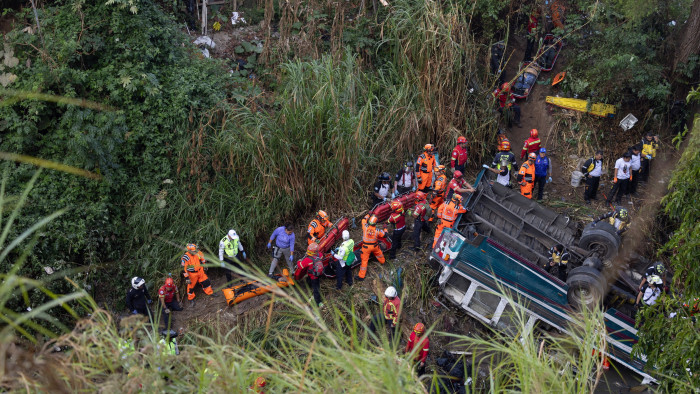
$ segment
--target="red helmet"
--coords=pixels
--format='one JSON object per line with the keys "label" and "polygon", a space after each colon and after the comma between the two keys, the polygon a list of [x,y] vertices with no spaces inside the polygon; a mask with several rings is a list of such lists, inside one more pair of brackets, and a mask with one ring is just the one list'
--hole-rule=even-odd
{"label": "red helmet", "polygon": [[463,143],[467,143],[467,139],[463,136],[459,136],[457,140],[457,142],[458,144]]}
{"label": "red helmet", "polygon": [[397,200],[395,200],[390,203],[390,205],[391,209],[395,212],[402,212],[403,210],[403,206],[401,202]]}
{"label": "red helmet", "polygon": [[538,130],[533,128],[530,132],[530,137],[533,138],[537,138],[538,136]]}
{"label": "red helmet", "polygon": [[165,286],[169,288],[175,287],[174,286],[174,281],[171,277],[167,277],[165,281]]}
{"label": "red helmet", "polygon": [[510,88],[510,84],[506,82],[502,84],[501,89],[503,91],[508,91]]}
{"label": "red helmet", "polygon": [[435,147],[431,144],[426,144],[424,147],[424,151],[429,152],[427,151],[432,151],[434,148]]}
{"label": "red helmet", "polygon": [[421,191],[417,191],[416,194],[417,200],[420,201],[425,200],[426,196],[426,194],[425,193]]}
{"label": "red helmet", "polygon": [[508,139],[504,139],[501,143],[500,150],[503,151],[509,151],[511,148],[510,143]]}
{"label": "red helmet", "polygon": [[413,330],[416,334],[420,335],[424,333],[425,332],[425,328],[424,324],[419,322],[415,324]]}
{"label": "red helmet", "polygon": [[319,245],[315,242],[313,242],[308,246],[307,251],[307,255],[311,256],[315,255],[318,251],[319,249]]}
{"label": "red helmet", "polygon": [[197,250],[197,245],[191,243],[186,245],[186,249],[191,252],[193,252]]}
{"label": "red helmet", "polygon": [[528,157],[528,158],[532,160],[536,160],[537,157],[535,153],[533,152],[529,154]]}
{"label": "red helmet", "polygon": [[369,219],[368,222],[369,225],[376,225],[378,221],[378,219],[376,215],[372,215]]}
{"label": "red helmet", "polygon": [[255,388],[262,388],[266,386],[266,380],[265,378],[261,376],[262,377],[258,377],[255,382]]}
{"label": "red helmet", "polygon": [[457,170],[456,172],[455,170],[453,177],[456,178],[462,178],[463,175],[461,171]]}

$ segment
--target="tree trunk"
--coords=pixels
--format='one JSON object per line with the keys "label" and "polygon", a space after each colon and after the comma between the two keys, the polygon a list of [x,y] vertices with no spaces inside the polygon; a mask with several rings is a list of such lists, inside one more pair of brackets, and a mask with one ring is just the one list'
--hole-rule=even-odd
{"label": "tree trunk", "polygon": [[694,0],[691,9],[691,11],[682,36],[677,49],[674,64],[674,70],[676,70],[679,64],[686,62],[691,55],[700,53],[700,0]]}

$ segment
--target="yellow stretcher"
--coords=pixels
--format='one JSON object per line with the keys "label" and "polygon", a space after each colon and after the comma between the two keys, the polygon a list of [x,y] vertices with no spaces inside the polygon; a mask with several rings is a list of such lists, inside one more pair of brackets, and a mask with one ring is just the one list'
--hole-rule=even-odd
{"label": "yellow stretcher", "polygon": [[563,108],[591,114],[596,116],[605,117],[614,117],[616,113],[616,109],[614,105],[601,103],[597,103],[591,104],[586,100],[549,96],[546,97],[546,102]]}

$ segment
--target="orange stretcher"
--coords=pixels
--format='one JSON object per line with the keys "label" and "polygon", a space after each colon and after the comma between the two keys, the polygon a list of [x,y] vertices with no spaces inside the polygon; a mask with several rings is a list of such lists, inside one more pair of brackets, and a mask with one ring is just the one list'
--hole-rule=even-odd
{"label": "orange stretcher", "polygon": [[290,276],[288,270],[284,269],[282,275],[274,275],[275,283],[271,284],[259,281],[251,281],[229,288],[224,288],[222,291],[225,297],[227,304],[231,306],[251,298],[270,292],[275,288],[281,288],[291,286],[295,284],[293,280]]}

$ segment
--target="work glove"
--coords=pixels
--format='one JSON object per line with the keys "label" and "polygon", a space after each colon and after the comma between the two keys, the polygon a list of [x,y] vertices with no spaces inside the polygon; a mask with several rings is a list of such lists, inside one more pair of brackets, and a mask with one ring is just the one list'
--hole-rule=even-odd
{"label": "work glove", "polygon": [[138,314],[137,310],[133,310],[132,313],[133,314]]}
{"label": "work glove", "polygon": [[548,178],[546,183],[551,183],[552,182],[552,178],[550,177]]}
{"label": "work glove", "polygon": [[646,158],[649,160],[653,159],[652,158],[652,156],[650,155],[646,155]]}
{"label": "work glove", "polygon": [[412,187],[412,192],[415,192],[416,191],[416,187],[414,187],[416,186]]}
{"label": "work glove", "polygon": [[153,303],[153,301],[154,300],[150,299],[148,300],[147,301],[147,302],[149,305]]}
{"label": "work glove", "polygon": [[294,260],[293,261],[294,257],[292,256],[290,256],[290,262],[293,262]]}
{"label": "work glove", "polygon": [[267,248],[270,249],[271,247],[271,243],[268,242],[267,244]]}
{"label": "work glove", "polygon": [[167,308],[163,311],[167,314],[171,313],[170,312],[170,309]]}
{"label": "work glove", "polygon": [[491,168],[486,164],[483,164],[482,167],[486,169],[487,169]]}
{"label": "work glove", "polygon": [[614,179],[613,182],[615,184],[619,181],[616,179]]}
{"label": "work glove", "polygon": [[243,258],[247,260],[247,257],[246,252],[243,252]]}

